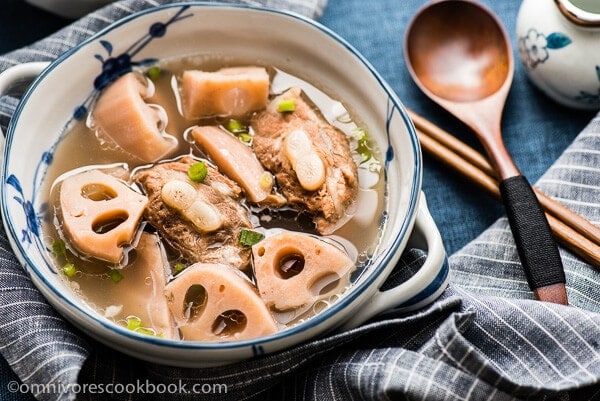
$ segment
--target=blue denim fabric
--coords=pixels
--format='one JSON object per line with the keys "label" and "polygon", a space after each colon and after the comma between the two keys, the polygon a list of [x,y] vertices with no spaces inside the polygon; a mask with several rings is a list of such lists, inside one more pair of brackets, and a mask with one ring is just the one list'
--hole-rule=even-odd
{"label": "blue denim fabric", "polygon": [[[28,310],[29,324],[40,324],[40,329],[11,325],[24,312],[3,307],[0,313],[0,351],[26,383],[40,383],[55,376],[66,382],[131,384],[138,380],[169,384],[181,378],[190,384],[230,383],[229,394],[206,395],[205,399],[366,400],[396,399],[453,400],[595,399],[600,381],[600,288],[598,271],[561,249],[566,271],[571,308],[531,301],[532,295],[525,283],[501,205],[426,155],[423,187],[432,213],[442,233],[450,257],[452,282],[445,294],[434,304],[409,315],[392,311],[356,329],[321,338],[284,352],[232,366],[200,370],[176,369],[143,363],[104,347],[73,329],[40,302],[38,311]],[[597,211],[599,178],[568,175],[561,165],[599,165],[593,157],[582,160],[581,153],[600,154],[600,118],[589,124],[596,113],[568,110],[543,97],[527,80],[518,61],[514,81],[505,110],[503,124],[507,145],[524,174],[533,182],[538,181],[545,191],[566,201],[582,201],[571,206],[597,224],[600,219]],[[424,2],[416,0],[330,0],[321,21],[342,36],[364,54],[398,93],[404,104],[479,149],[470,131],[425,97],[411,81],[402,56],[403,35],[410,18]],[[21,300],[42,301],[38,294],[30,293],[31,284],[10,254],[5,237],[0,237],[0,298],[7,303]],[[516,58],[515,21],[520,1],[483,1],[499,15],[511,36]],[[419,268],[424,254],[412,249],[403,255],[403,266],[389,282],[400,282]],[[121,394],[115,399],[194,399],[183,394]],[[16,376],[1,364],[0,395]],[[40,58],[40,53],[23,50],[10,55],[21,61]],[[567,180],[593,183],[593,187],[569,192]],[[32,399],[29,395],[7,394],[5,400]],[[107,399],[106,395],[80,394],[79,399]],[[39,394],[38,399],[59,399],[55,394]],[[124,0],[127,5],[147,4],[141,0]],[[0,112],[15,106],[5,99]],[[47,363],[43,372],[36,370],[41,362]],[[7,16],[0,14],[0,27]],[[39,344],[54,344],[49,350]],[[574,141],[570,152],[564,151]],[[19,337],[23,332],[33,337]],[[585,135],[578,134],[587,126]]]}

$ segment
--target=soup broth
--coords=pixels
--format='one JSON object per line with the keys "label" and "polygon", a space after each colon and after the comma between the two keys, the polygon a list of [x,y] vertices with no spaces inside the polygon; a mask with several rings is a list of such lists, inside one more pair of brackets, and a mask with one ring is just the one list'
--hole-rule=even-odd
{"label": "soup broth", "polygon": [[[102,316],[139,333],[177,339],[208,341],[230,341],[243,338],[240,333],[250,330],[255,317],[251,313],[262,304],[271,316],[256,319],[273,319],[275,330],[281,330],[304,321],[343,295],[367,263],[379,244],[385,198],[379,151],[356,116],[360,115],[327,95],[310,82],[271,66],[261,66],[240,61],[225,66],[222,60],[188,57],[183,59],[163,61],[139,74],[153,83],[155,90],[145,103],[161,105],[167,117],[165,132],[177,139],[177,144],[163,159],[147,162],[125,150],[99,128],[93,116],[94,105],[87,120],[74,122],[58,146],[45,177],[44,185],[50,205],[43,226],[52,258],[70,288]],[[268,201],[252,202],[243,186],[233,210],[247,214],[248,224],[233,228],[250,237],[256,236],[242,252],[250,265],[231,263],[219,272],[205,271],[196,265],[205,263],[193,260],[167,237],[148,215],[153,202],[165,198],[165,189],[153,200],[138,177],[158,166],[164,167],[200,164],[208,168],[208,177],[224,170],[198,143],[194,127],[217,127],[234,135],[251,150],[258,141],[254,122],[261,109],[235,116],[211,116],[190,119],[183,117],[181,88],[183,71],[196,70],[215,72],[225,67],[250,65],[265,68],[269,81],[268,109],[279,96],[290,88],[299,88],[313,112],[346,137],[357,169],[358,187],[355,200],[331,231],[324,234],[315,223],[314,213],[288,200],[277,171],[268,171],[273,180]],[[122,258],[116,262],[85,253],[72,239],[65,221],[68,213],[61,202],[64,183],[82,172],[99,171],[131,187],[137,195],[147,196],[150,200],[130,242],[118,245],[124,249]],[[270,272],[274,279],[289,281],[323,264],[325,268],[335,269],[329,261],[351,260],[352,268],[313,273],[318,279],[305,287],[309,301],[299,301],[298,306],[279,306],[276,300],[267,302],[260,281],[257,260],[270,250],[267,240],[274,239],[283,232],[306,236],[296,244],[290,239],[281,240],[282,247],[294,248],[293,256],[278,261],[278,271]],[[251,298],[258,293],[260,302],[244,300],[219,314],[210,327],[208,337],[196,336],[203,317],[211,308],[212,286],[199,281],[214,274],[227,282],[227,289]],[[115,197],[110,184],[85,186],[89,193],[79,195],[97,202],[108,201]],[[313,239],[326,244],[316,257],[307,255],[302,247]],[[94,227],[95,234],[110,232],[127,219],[122,219]],[[191,225],[186,207],[177,209],[186,227]],[[227,226],[228,222],[220,222],[217,231],[202,226],[200,231],[214,233]],[[228,243],[216,241],[206,248],[224,249]],[[297,101],[294,110],[279,111],[287,116],[299,112]],[[289,145],[287,155],[293,162],[295,148]],[[231,188],[239,188],[232,177],[225,177],[223,183],[232,181]],[[253,337],[273,333],[269,330],[254,332]],[[205,184],[191,181],[187,187],[198,188]],[[222,213],[223,201],[208,206],[218,208]],[[181,302],[186,307],[168,306],[173,302]],[[290,290],[275,287],[271,292],[285,292]],[[224,291],[225,285],[214,287],[214,292]],[[304,144],[306,138],[300,132],[298,141]],[[185,285],[176,284],[189,276]],[[243,277],[243,282],[237,283],[237,276]]]}

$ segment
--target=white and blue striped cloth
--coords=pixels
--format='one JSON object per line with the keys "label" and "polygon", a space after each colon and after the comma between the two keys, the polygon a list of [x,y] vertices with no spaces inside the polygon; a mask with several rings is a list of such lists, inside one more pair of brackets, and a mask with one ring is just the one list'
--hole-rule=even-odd
{"label": "white and blue striped cloth", "polygon": [[[165,400],[209,399],[230,400],[449,400],[590,399],[600,396],[600,272],[561,248],[566,271],[570,307],[534,301],[521,269],[507,221],[501,218],[472,242],[451,257],[451,285],[441,298],[431,306],[406,316],[391,312],[354,330],[325,337],[279,353],[229,366],[206,369],[181,369],[142,362],[114,351],[96,342],[67,323],[47,304],[13,256],[3,229],[0,238],[0,351],[23,383],[35,390],[38,384],[55,384],[56,392],[34,391],[34,396],[41,400],[103,400],[107,399],[140,400],[156,399]],[[600,116],[594,119],[536,185],[596,224],[600,224]],[[172,1],[164,0],[123,0],[101,9],[42,41],[0,57],[0,71],[18,63],[52,59],[115,20],[139,10]],[[175,385],[184,390],[195,388],[215,390],[199,393],[176,391],[171,394],[125,392],[108,394],[81,390],[85,384],[133,386],[138,384]],[[266,0],[247,2],[290,9],[316,19],[322,12],[327,0]],[[424,255],[419,250],[408,250],[387,286],[400,281],[420,266]],[[13,97],[0,97],[0,125],[5,128],[17,102]]]}

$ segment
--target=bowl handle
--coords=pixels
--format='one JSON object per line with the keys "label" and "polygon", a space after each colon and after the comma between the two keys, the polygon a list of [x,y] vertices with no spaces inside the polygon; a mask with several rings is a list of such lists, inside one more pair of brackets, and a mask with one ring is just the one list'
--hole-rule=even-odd
{"label": "bowl handle", "polygon": [[[0,73],[0,96],[5,95],[21,95],[29,85],[49,64],[49,62],[30,62],[13,66]],[[4,135],[0,128],[0,132],[2,135],[0,141],[3,141]]]}
{"label": "bowl handle", "polygon": [[432,302],[442,294],[449,281],[449,269],[445,250],[440,233],[427,207],[425,196],[421,194],[414,227],[408,242],[407,248],[412,247],[427,250],[427,256],[421,268],[410,278],[396,287],[383,291],[379,290],[356,312],[352,318],[343,324],[343,329],[349,329],[357,326],[374,316],[384,311],[392,309],[406,312],[420,308]]}

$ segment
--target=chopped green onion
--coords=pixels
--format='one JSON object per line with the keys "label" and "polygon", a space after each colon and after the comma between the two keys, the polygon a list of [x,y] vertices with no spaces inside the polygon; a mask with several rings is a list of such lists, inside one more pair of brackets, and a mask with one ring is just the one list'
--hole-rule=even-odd
{"label": "chopped green onion", "polygon": [[77,272],[77,270],[74,264],[72,263],[67,263],[62,267],[62,271],[67,277],[71,278],[74,277]]}
{"label": "chopped green onion", "polygon": [[175,264],[174,269],[174,273],[177,274],[184,270],[186,266],[183,263],[179,262]]}
{"label": "chopped green onion", "polygon": [[252,135],[251,135],[247,133],[240,133],[238,136],[240,140],[246,143],[250,143],[252,140]]}
{"label": "chopped green onion", "polygon": [[140,327],[136,329],[135,328],[135,332],[147,335],[153,336],[157,335],[156,334],[153,330],[141,327]]}
{"label": "chopped green onion", "polygon": [[130,316],[126,318],[127,325],[127,329],[132,330],[136,330],[141,327],[141,323],[142,323],[140,318],[136,316]]}
{"label": "chopped green onion", "polygon": [[159,79],[161,75],[161,71],[160,67],[156,66],[153,66],[147,70],[147,76],[153,81],[155,81]]}
{"label": "chopped green onion", "polygon": [[118,270],[114,269],[110,269],[107,273],[108,277],[114,282],[117,283],[121,281],[124,277],[123,276]]}
{"label": "chopped green onion", "polygon": [[252,135],[249,134],[249,128],[240,121],[235,119],[229,119],[224,125],[227,130],[239,138],[242,142],[249,143],[252,141]]}
{"label": "chopped green onion", "polygon": [[142,322],[140,318],[136,316],[130,316],[126,318],[127,328],[128,329],[134,331],[138,333],[154,336],[157,335],[153,330],[143,327],[142,326]]}
{"label": "chopped green onion", "polygon": [[358,145],[356,150],[360,155],[362,159],[362,163],[366,162],[372,158],[372,153],[371,149],[368,144],[367,132],[363,129],[356,129],[357,139]]}
{"label": "chopped green onion", "polygon": [[52,252],[57,256],[65,256],[66,254],[66,247],[65,242],[61,239],[57,239],[53,242],[52,247]]}
{"label": "chopped green onion", "polygon": [[248,128],[243,123],[238,120],[234,119],[229,119],[225,125],[225,128],[229,131],[234,134],[246,133],[248,132]]}
{"label": "chopped green onion", "polygon": [[260,241],[264,238],[264,235],[258,232],[250,230],[242,229],[240,232],[239,243],[243,246],[248,246],[248,247],[252,246]]}
{"label": "chopped green onion", "polygon": [[195,182],[202,182],[206,177],[208,173],[207,165],[203,162],[197,162],[189,167],[188,171],[188,175],[191,180]]}
{"label": "chopped green onion", "polygon": [[278,108],[276,109],[280,112],[293,112],[295,109],[295,100],[293,99],[282,99],[278,104]]}

